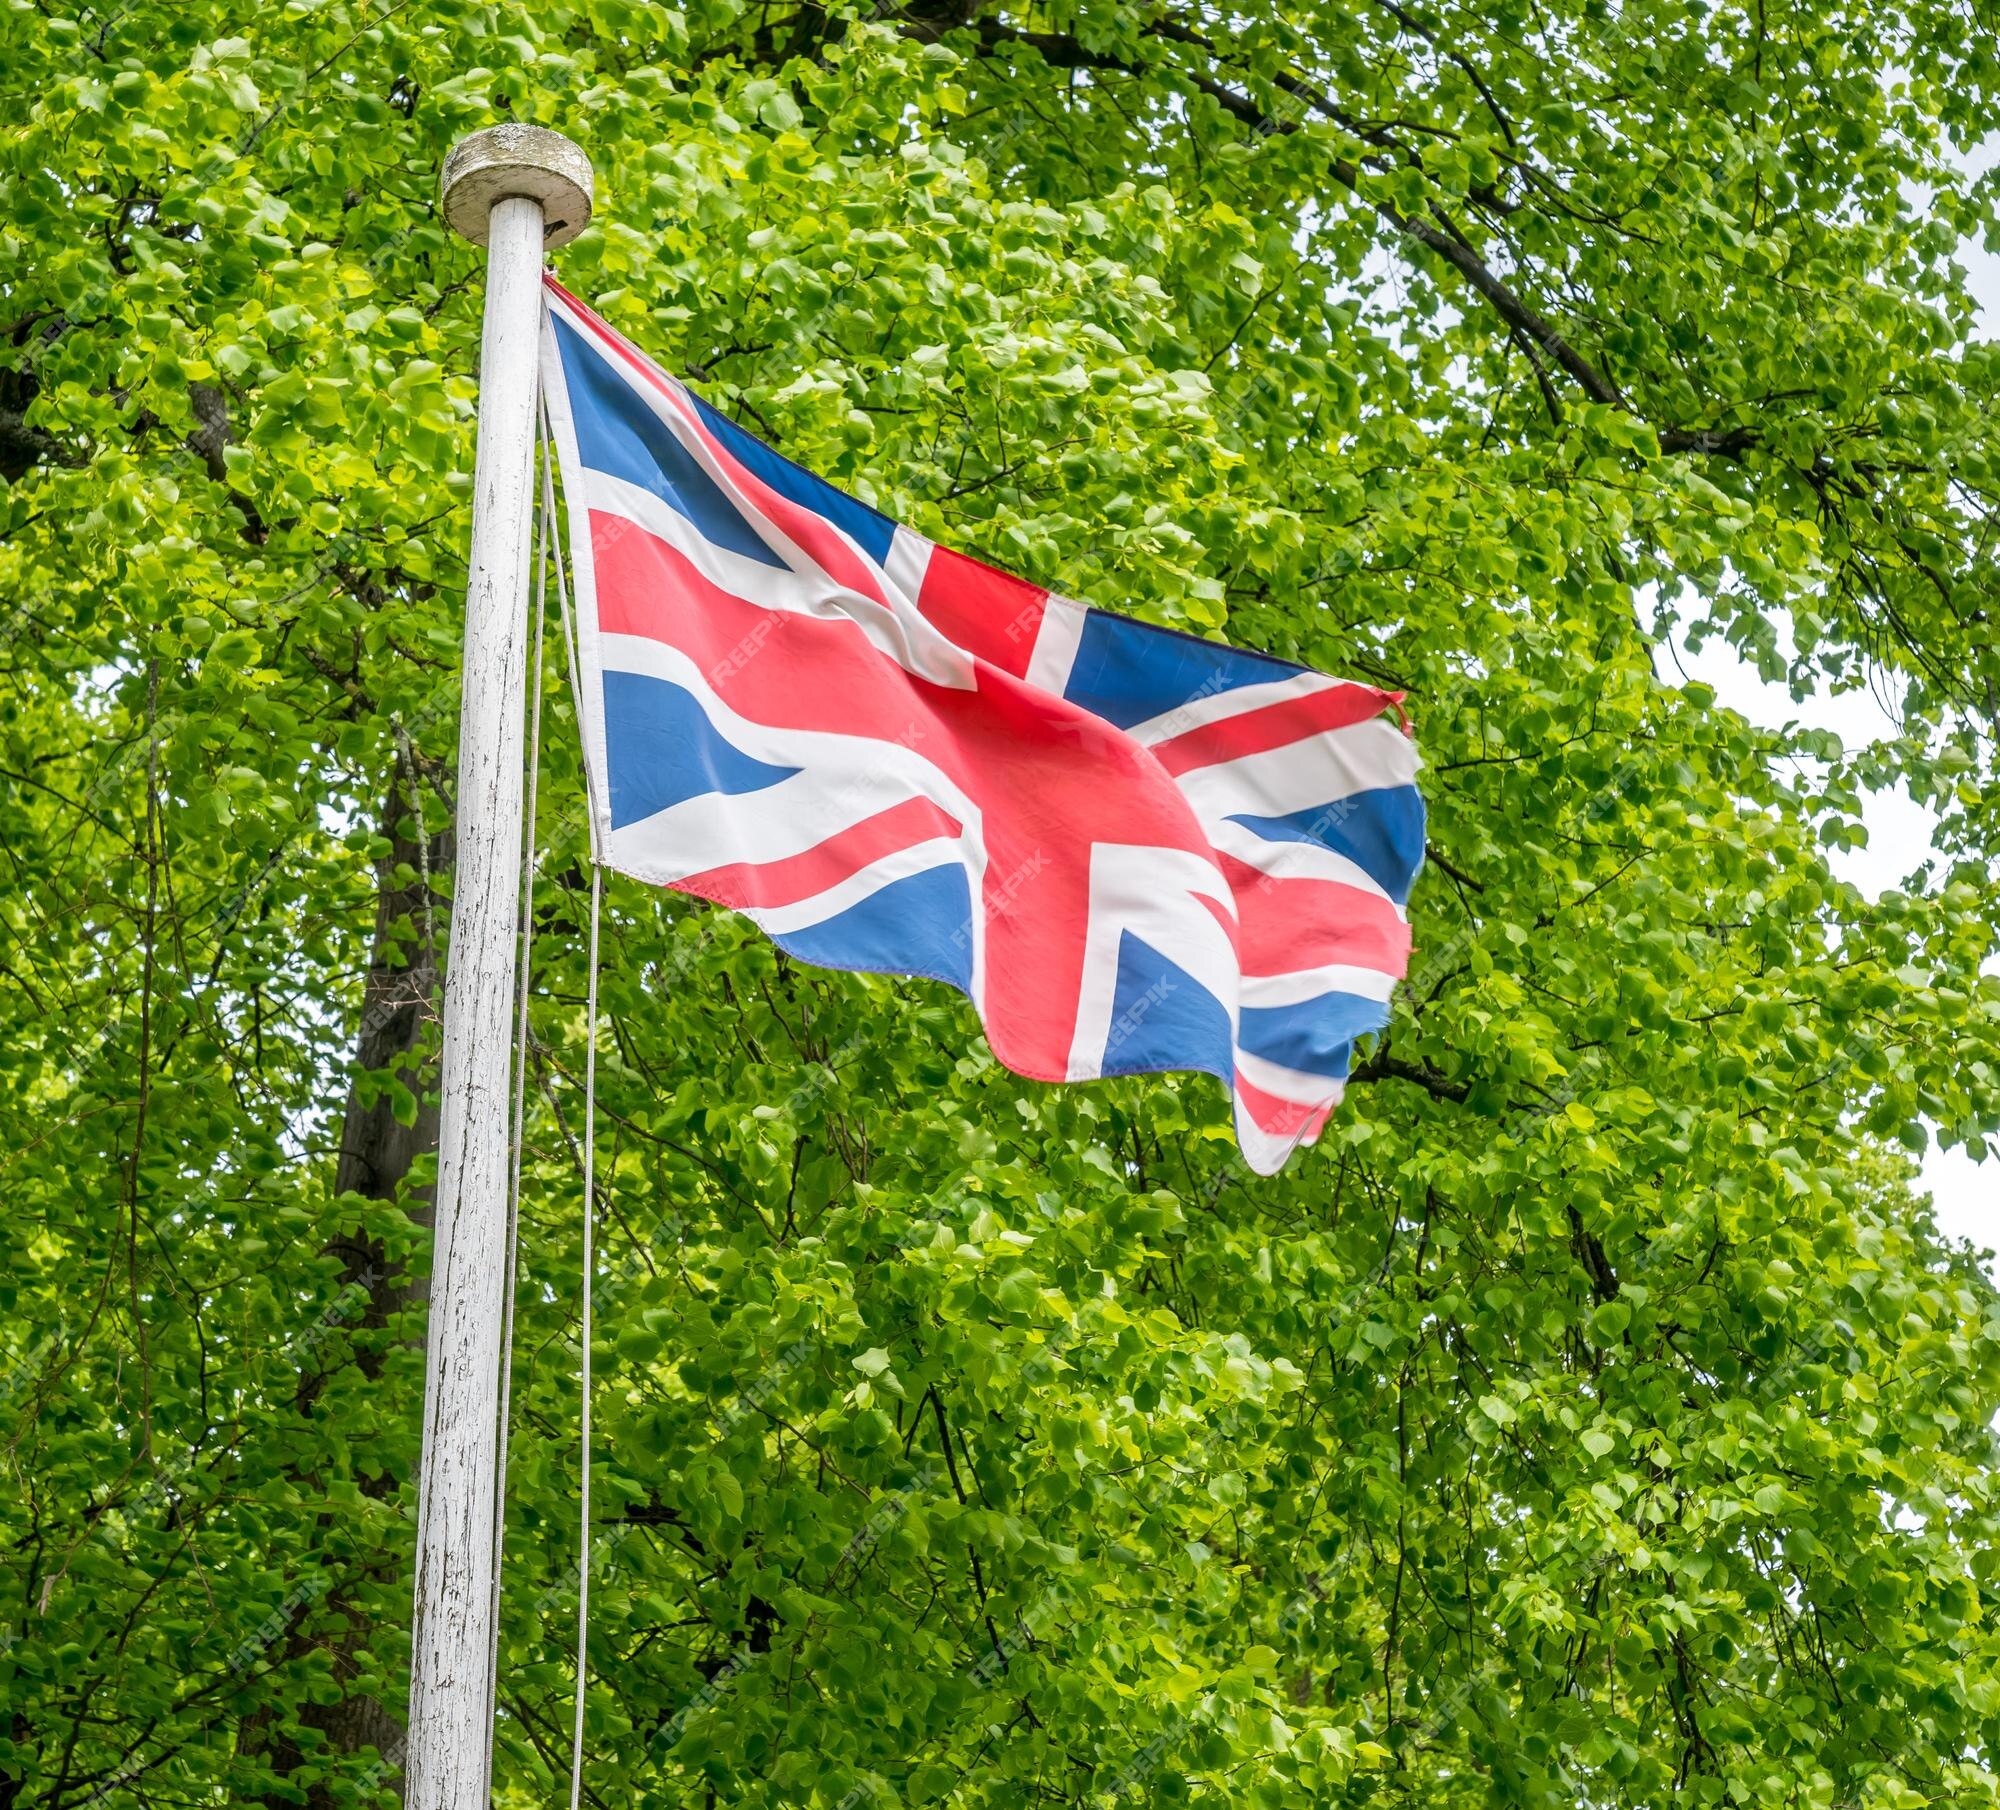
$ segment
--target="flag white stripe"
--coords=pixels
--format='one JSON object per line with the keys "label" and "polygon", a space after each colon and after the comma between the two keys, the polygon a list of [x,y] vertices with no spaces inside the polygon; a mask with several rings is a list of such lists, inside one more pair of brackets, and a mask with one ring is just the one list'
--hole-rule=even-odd
{"label": "flag white stripe", "polygon": [[1299,1105],[1318,1106],[1339,1098],[1344,1082],[1286,1067],[1239,1047],[1235,1051],[1236,1066],[1245,1079],[1267,1094]]}
{"label": "flag white stripe", "polygon": [[1283,816],[1322,806],[1363,791],[1413,784],[1419,764],[1414,746],[1393,718],[1377,717],[1282,746],[1181,773],[1176,781],[1207,829],[1231,815]]}
{"label": "flag white stripe", "polygon": [[1128,734],[1144,745],[1154,745],[1241,714],[1335,688],[1346,683],[1318,673],[1303,672],[1263,684],[1198,692],[1194,697],[1127,730]]}
{"label": "flag white stripe", "polygon": [[1266,975],[1245,974],[1242,979],[1242,1004],[1248,1008],[1273,1008],[1296,1004],[1331,994],[1344,994],[1386,1003],[1392,998],[1396,978],[1380,970],[1346,964],[1327,964],[1317,967]]}
{"label": "flag white stripe", "polygon": [[[1287,1134],[1267,1131],[1254,1120],[1247,1104],[1239,1094],[1235,1108],[1235,1128],[1239,1146],[1246,1164],[1255,1174],[1270,1175],[1279,1172],[1300,1146],[1312,1140],[1308,1134]],[[1326,1111],[1332,1111],[1344,1096],[1344,1087],[1338,1087],[1323,1103]]]}
{"label": "flag white stripe", "polygon": [[583,470],[551,308],[553,303],[545,288],[542,324],[542,394],[557,464],[563,478],[563,510],[567,517],[567,549],[575,601],[576,660],[580,668],[576,689],[593,859],[608,861],[611,829],[607,791],[609,770],[603,714],[597,597],[588,508],[573,479]]}
{"label": "flag white stripe", "polygon": [[[952,644],[911,606],[897,610],[831,580],[814,564],[804,574],[764,564],[710,541],[691,520],[655,494],[608,473],[586,469],[581,487],[591,508],[615,522],[629,523],[680,551],[706,580],[750,607],[811,616],[821,620],[853,622],[875,647],[908,671],[942,686],[964,690],[974,686],[972,658]],[[613,531],[609,522],[597,532],[603,537]]]}
{"label": "flag white stripe", "polygon": [[933,550],[933,544],[898,523],[882,570],[884,578],[900,599],[907,602],[914,611]]}
{"label": "flag white stripe", "polygon": [[[809,768],[824,762],[845,772],[876,774],[901,784],[900,796],[925,796],[937,801],[963,824],[978,825],[980,809],[944,770],[911,746],[872,735],[788,726],[772,727],[743,716],[719,696],[707,676],[683,650],[649,637],[605,633],[600,637],[604,669],[660,679],[691,692],[723,740],[759,761],[773,765]],[[815,840],[824,839],[844,825],[832,820]],[[878,806],[846,814],[852,822],[872,814]]]}
{"label": "flag white stripe", "polygon": [[1028,683],[1061,697],[1069,681],[1087,617],[1087,608],[1069,599],[1051,594],[1046,600],[1039,630],[1025,676]]}
{"label": "flag white stripe", "polygon": [[1225,818],[1202,824],[1214,848],[1237,858],[1275,881],[1296,879],[1328,881],[1353,887],[1379,898],[1403,915],[1377,881],[1352,859],[1313,842],[1266,839],[1238,823]]}
{"label": "flag white stripe", "polygon": [[1237,1013],[1238,965],[1231,932],[1197,900],[1212,898],[1234,917],[1235,903],[1218,869],[1195,852],[1097,842],[1090,853],[1089,901],[1082,983],[1067,1072],[1070,1080],[1096,1078],[1117,1056],[1116,996],[1121,946],[1128,930],[1218,1000],[1227,1014],[1233,1039]]}

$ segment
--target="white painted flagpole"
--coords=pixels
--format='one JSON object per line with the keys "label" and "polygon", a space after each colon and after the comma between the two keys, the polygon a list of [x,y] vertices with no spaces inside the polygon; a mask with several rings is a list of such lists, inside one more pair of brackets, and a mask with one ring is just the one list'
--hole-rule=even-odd
{"label": "white painted flagpole", "polygon": [[497,1429],[505,1278],[513,989],[522,851],[525,668],[543,250],[580,232],[590,216],[593,182],[589,160],[573,142],[544,128],[504,124],[461,140],[445,162],[442,208],[453,229],[488,251],[457,789],[455,886],[444,1009],[439,1156],[418,1523],[412,1673],[404,1787],[408,1810],[486,1810],[493,1718],[494,1526],[499,1487]]}

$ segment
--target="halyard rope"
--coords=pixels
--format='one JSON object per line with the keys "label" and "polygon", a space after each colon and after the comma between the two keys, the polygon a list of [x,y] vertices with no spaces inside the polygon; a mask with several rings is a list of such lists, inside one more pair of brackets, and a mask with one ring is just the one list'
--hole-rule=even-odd
{"label": "halyard rope", "polygon": [[[578,1558],[578,1621],[569,1810],[579,1810],[582,1792],[591,1550],[591,1421],[594,1254],[595,1093],[597,1053],[602,870],[596,859],[597,825],[587,751],[583,762],[592,855],[588,950],[583,1157],[583,1238],[581,1303],[580,1526]],[[559,609],[569,663],[570,688],[579,726],[583,724],[576,639],[561,552],[551,456],[553,441],[545,398],[543,404],[543,514],[556,545],[555,567]]]}
{"label": "halyard rope", "polygon": [[[509,1448],[513,1326],[518,1265],[518,1240],[525,1127],[525,1092],[530,1050],[529,1008],[534,934],[534,884],[537,862],[538,786],[544,663],[547,575],[554,521],[545,505],[537,514],[535,610],[522,867],[520,952],[517,979],[517,1013],[501,1347],[495,1495],[493,1513],[493,1552],[487,1694],[489,1727],[497,1707],[507,1469]],[[485,1798],[491,1798],[492,1750],[488,1742]],[[546,466],[546,443],[540,449]]]}

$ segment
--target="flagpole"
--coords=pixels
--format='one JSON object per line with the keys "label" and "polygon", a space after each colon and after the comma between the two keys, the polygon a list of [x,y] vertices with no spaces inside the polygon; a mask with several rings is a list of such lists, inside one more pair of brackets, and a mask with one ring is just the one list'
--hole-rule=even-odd
{"label": "flagpole", "polygon": [[427,1349],[405,1797],[409,1810],[486,1810],[493,1719],[494,1521],[498,1497],[498,1411],[505,1282],[512,1018],[522,847],[525,673],[543,250],[581,232],[592,210],[592,167],[582,150],[557,132],[511,123],[473,134],[456,145],[443,166],[442,209],[452,228],[488,251],[457,784],[455,885],[444,1008],[438,1177]]}

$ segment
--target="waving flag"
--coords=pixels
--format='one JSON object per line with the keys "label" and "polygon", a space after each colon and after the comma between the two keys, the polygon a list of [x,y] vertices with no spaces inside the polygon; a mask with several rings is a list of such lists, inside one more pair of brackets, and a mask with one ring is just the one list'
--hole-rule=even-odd
{"label": "waving flag", "polygon": [[919,536],[783,458],[670,378],[550,279],[543,374],[571,524],[583,724],[599,858],[612,868],[743,911],[797,959],[826,967],[931,976],[971,998],[996,1058],[1022,1075],[1052,1082],[1178,1069],[1208,1070],[1233,1089],[1239,1142],[1251,1167],[1268,1174],[1320,1130],[1341,1095],[1355,1037],[1381,1026],[1410,951],[1405,906],[1424,843],[1416,758],[1393,694],[1074,603]]}

